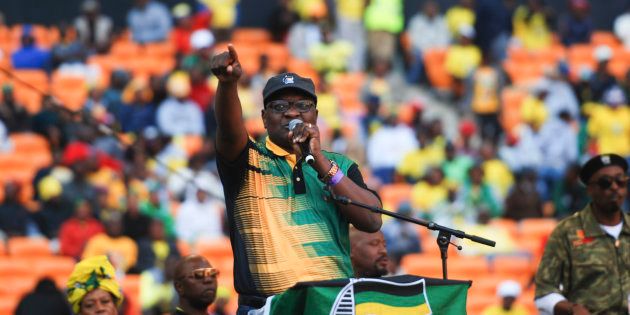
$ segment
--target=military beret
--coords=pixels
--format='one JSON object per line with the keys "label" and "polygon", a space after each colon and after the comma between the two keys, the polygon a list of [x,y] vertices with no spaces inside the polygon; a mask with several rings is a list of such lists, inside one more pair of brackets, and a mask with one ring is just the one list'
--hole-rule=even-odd
{"label": "military beret", "polygon": [[605,167],[615,165],[621,167],[626,173],[628,168],[628,164],[626,160],[622,157],[618,155],[614,154],[602,154],[594,157],[589,160],[583,165],[579,176],[581,181],[586,185],[587,185],[593,175],[599,170]]}

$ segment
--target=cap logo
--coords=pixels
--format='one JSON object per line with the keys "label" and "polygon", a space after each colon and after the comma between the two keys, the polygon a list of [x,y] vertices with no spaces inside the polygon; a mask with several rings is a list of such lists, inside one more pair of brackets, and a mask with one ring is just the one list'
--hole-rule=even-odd
{"label": "cap logo", "polygon": [[611,161],[610,156],[606,155],[601,157],[601,160],[604,165],[607,165],[611,163]]}
{"label": "cap logo", "polygon": [[285,85],[288,84],[292,84],[296,83],[294,81],[294,77],[292,76],[285,76],[282,81]]}

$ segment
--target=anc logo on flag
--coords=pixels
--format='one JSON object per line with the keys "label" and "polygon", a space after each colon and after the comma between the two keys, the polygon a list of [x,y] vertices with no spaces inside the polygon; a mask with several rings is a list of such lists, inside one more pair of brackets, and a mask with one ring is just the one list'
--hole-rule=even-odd
{"label": "anc logo on flag", "polygon": [[330,315],[383,315],[432,314],[431,310],[425,289],[425,280],[421,279],[410,283],[400,283],[379,279],[372,279],[363,278],[359,279],[351,279],[349,283],[340,291],[331,310]]}

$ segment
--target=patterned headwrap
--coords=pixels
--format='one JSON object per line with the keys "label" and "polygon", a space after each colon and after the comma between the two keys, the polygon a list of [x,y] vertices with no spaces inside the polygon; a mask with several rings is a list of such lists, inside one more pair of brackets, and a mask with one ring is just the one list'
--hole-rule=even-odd
{"label": "patterned headwrap", "polygon": [[80,310],[80,303],[87,293],[99,288],[110,293],[116,298],[116,302],[119,307],[122,302],[123,297],[118,283],[115,278],[115,269],[104,254],[84,259],[74,266],[75,267],[67,282],[67,298],[73,309],[74,313],[78,314]]}

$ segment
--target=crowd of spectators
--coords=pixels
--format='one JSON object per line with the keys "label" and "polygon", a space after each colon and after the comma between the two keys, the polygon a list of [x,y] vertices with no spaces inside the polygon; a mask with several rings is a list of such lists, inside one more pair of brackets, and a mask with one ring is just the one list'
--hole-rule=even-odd
{"label": "crowd of spectators", "polygon": [[[362,1],[338,0],[332,8],[323,0],[279,0],[269,19],[268,38],[287,47],[291,59],[309,63],[318,84],[318,110],[327,148],[349,155],[369,171],[367,185],[376,190],[396,183],[412,187],[405,203],[384,205],[406,214],[457,226],[483,224],[494,218],[562,218],[583,207],[587,201],[577,176],[580,162],[598,153],[616,153],[630,159],[629,75],[611,72],[610,60],[630,46],[630,12],[617,16],[614,25],[615,42],[591,48],[593,64],[573,65],[563,56],[546,65],[537,79],[518,83],[504,66],[512,51],[524,51],[533,55],[562,47],[565,51],[575,45],[590,45],[594,31],[588,0],[569,0],[566,12],[553,12],[541,1],[462,0],[448,8],[433,0],[425,1],[408,21],[404,21],[403,0],[373,0],[366,7]],[[58,41],[46,45],[37,41],[36,26],[20,25],[19,45],[1,55],[14,70],[38,69],[52,76],[59,73],[84,77],[88,96],[80,111],[59,110],[63,105],[54,97],[44,96],[39,112],[26,111],[15,90],[19,82],[3,75],[0,103],[0,152],[11,155],[13,134],[31,132],[48,139],[52,163],[37,170],[28,183],[2,177],[4,191],[0,211],[0,236],[4,239],[16,236],[45,237],[51,240],[56,252],[76,259],[107,253],[119,272],[140,274],[165,269],[167,258],[180,256],[178,242],[192,245],[200,240],[226,237],[223,193],[215,165],[213,96],[216,83],[211,75],[208,60],[217,49],[223,49],[237,28],[238,1],[201,0],[193,6],[183,3],[170,8],[156,0],[136,0],[127,17],[127,31],[115,29],[110,18],[101,13],[98,0],[86,0],[73,23],[60,24]],[[173,47],[174,67],[169,72],[144,76],[124,68],[102,69],[87,61],[95,56],[107,56],[117,43],[127,41],[140,45],[165,42]],[[286,67],[271,67],[272,61],[263,52],[255,68],[239,82],[245,118],[259,119],[262,86],[270,76]],[[386,221],[383,231],[388,243],[396,262],[406,254],[422,250],[413,229],[402,222]],[[354,96],[362,104],[359,111],[347,110],[346,101],[336,93],[335,85],[352,75],[362,78]],[[516,109],[517,124],[506,123],[507,103],[503,94],[510,89],[524,93]],[[440,67],[447,75],[448,85],[436,84],[428,56],[438,50],[445,51]],[[431,115],[431,109],[440,106],[456,114],[456,121],[445,122],[440,115]],[[253,128],[252,136],[261,136],[260,129]]]}

